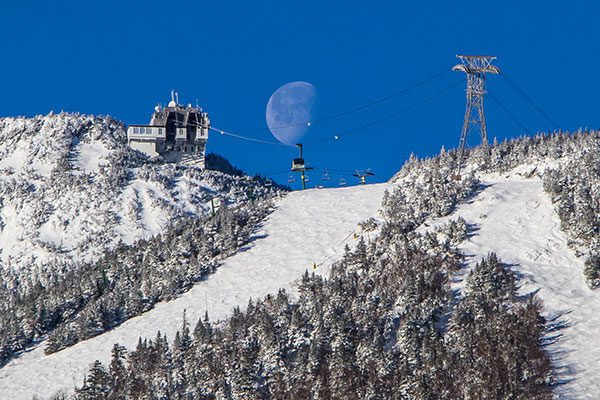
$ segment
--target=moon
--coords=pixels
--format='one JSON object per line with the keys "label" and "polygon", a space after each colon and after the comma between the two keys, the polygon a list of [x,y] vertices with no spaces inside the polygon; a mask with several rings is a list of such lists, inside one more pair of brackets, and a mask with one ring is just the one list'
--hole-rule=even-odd
{"label": "moon", "polygon": [[306,82],[298,81],[285,84],[275,91],[270,98],[267,104],[266,111],[266,122],[271,132],[276,139],[285,144],[292,146],[300,142],[310,125],[316,102],[316,88],[311,84]]}

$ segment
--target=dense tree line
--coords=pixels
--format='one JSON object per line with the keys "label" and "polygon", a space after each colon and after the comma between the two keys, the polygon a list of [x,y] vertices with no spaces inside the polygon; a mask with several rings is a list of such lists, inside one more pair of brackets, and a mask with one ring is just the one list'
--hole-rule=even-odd
{"label": "dense tree line", "polygon": [[[355,251],[347,251],[327,279],[306,274],[299,287],[299,298],[282,291],[252,302],[244,309],[235,309],[230,319],[214,324],[206,317],[193,326],[185,318],[177,337],[142,340],[134,350],[115,345],[109,367],[96,361],[75,397],[85,399],[160,398],[282,398],[346,399],[443,398],[550,398],[551,369],[542,345],[544,321],[540,314],[541,305],[534,296],[517,296],[516,277],[492,254],[471,271],[463,296],[455,299],[449,287],[449,277],[463,261],[455,246],[467,236],[466,221],[458,219],[441,228],[441,237],[414,232],[427,218],[448,215],[458,203],[473,195],[480,185],[475,175],[484,172],[504,172],[523,165],[525,176],[541,175],[573,247],[587,256],[585,273],[592,287],[600,286],[600,266],[598,178],[599,133],[579,131],[573,134],[559,132],[519,138],[467,151],[465,171],[473,171],[460,181],[453,180],[457,152],[443,150],[439,156],[420,160],[412,156],[393,180],[402,184],[384,196],[380,237],[370,243],[360,242]],[[123,147],[123,128],[110,118],[62,115],[30,120],[0,120],[0,158],[11,156],[20,137],[47,130],[58,135],[44,143],[32,142],[29,155],[54,158],[50,174],[52,186],[39,186],[46,178],[42,167],[0,168],[1,203],[21,211],[27,231],[37,232],[54,217],[67,224],[73,217],[60,201],[74,188],[84,193],[76,199],[92,217],[74,248],[27,236],[34,250],[52,254],[43,264],[34,258],[6,260],[0,280],[0,361],[5,361],[16,351],[49,333],[48,353],[104,331],[151,307],[155,302],[178,295],[215,268],[220,259],[236,251],[272,206],[266,198],[279,191],[266,186],[264,178],[248,178],[219,155],[206,158],[210,167],[236,176],[153,162]],[[177,182],[185,182],[198,189],[193,204],[205,204],[217,192],[230,203],[213,217],[199,218],[158,197],[151,200],[181,221],[161,236],[119,246],[101,224],[116,225],[123,216],[102,205],[117,202],[121,191],[135,179],[158,185],[174,197],[178,196]],[[79,141],[87,141],[100,137],[111,151],[109,162],[93,174],[74,169],[73,152]],[[135,203],[126,211],[126,218],[139,219]],[[251,207],[235,206],[253,200]],[[84,255],[94,261],[80,262]]]}
{"label": "dense tree line", "polygon": [[207,153],[205,161],[206,168],[210,170],[217,171],[230,175],[235,176],[245,176],[244,171],[234,166],[224,157],[214,153]]}
{"label": "dense tree line", "polygon": [[[111,118],[62,113],[30,118],[0,118],[0,159],[5,160],[18,155],[11,167],[0,168],[0,228],[4,235],[0,268],[0,365],[37,340],[50,336],[46,351],[52,352],[104,331],[129,318],[151,308],[154,303],[182,292],[215,268],[221,258],[231,254],[240,244],[248,241],[252,231],[271,208],[270,198],[283,192],[279,186],[265,187],[261,179],[244,176],[226,160],[216,154],[212,157],[228,168],[235,175],[192,167],[160,163],[128,148],[123,125]],[[152,213],[152,217],[165,218],[163,235],[152,238],[157,231],[144,228],[142,212]],[[136,193],[135,185],[149,188],[145,205]],[[210,216],[212,199],[217,199],[223,206],[214,217]],[[97,163],[85,164],[89,154],[99,159]],[[123,235],[118,229],[129,231]]]}
{"label": "dense tree line", "polygon": [[[544,189],[551,197],[561,222],[561,229],[567,233],[571,247],[580,255],[585,257],[585,278],[592,289],[600,286],[600,132],[596,131],[579,130],[573,133],[561,132],[545,133],[493,143],[488,150],[478,147],[467,151],[467,165],[478,173],[485,172],[505,172],[517,167],[528,166],[523,172],[529,176],[539,176],[543,178]],[[442,151],[440,155],[432,159],[419,160],[413,156],[408,162],[405,168],[393,178],[398,181],[409,171],[419,170],[424,162],[438,163],[448,174],[452,174],[452,169],[455,165],[456,153]]]}
{"label": "dense tree line", "polygon": [[39,337],[50,332],[46,352],[51,353],[107,330],[130,318],[150,309],[156,302],[168,299],[187,290],[195,283],[217,268],[220,260],[234,253],[237,249],[250,241],[252,233],[272,208],[272,201],[267,198],[254,201],[248,206],[229,207],[225,204],[213,214],[200,218],[186,218],[167,230],[164,234],[132,245],[122,245],[109,252],[96,263],[68,264],[60,275],[46,277],[44,285],[37,276],[29,277],[30,282],[24,286],[30,288],[27,292],[11,291],[5,285],[1,290],[0,305],[4,310],[0,315],[0,361],[6,362],[13,354]]}
{"label": "dense tree line", "polygon": [[522,300],[517,296],[513,273],[492,255],[480,263],[470,274],[466,295],[455,306],[450,322],[444,327],[440,322],[448,305],[447,267],[457,266],[440,254],[432,256],[421,249],[405,248],[396,252],[398,258],[381,265],[374,264],[364,247],[360,247],[337,265],[329,279],[305,275],[299,288],[300,298],[293,302],[285,292],[249,304],[244,312],[237,310],[225,324],[213,325],[206,317],[198,322],[192,332],[186,319],[172,344],[159,332],[154,340],[143,340],[128,354],[123,347],[115,344],[109,369],[97,361],[93,364],[83,385],[76,392],[76,399],[406,399],[508,398],[551,399],[549,382],[550,368],[547,356],[541,349],[544,322],[539,313],[539,303],[533,298]]}
{"label": "dense tree line", "polygon": [[600,140],[594,135],[583,142],[581,148],[565,161],[544,176],[544,188],[551,195],[556,206],[556,210],[561,222],[561,227],[568,235],[572,246],[580,253],[586,256],[584,272],[587,281],[591,288],[596,288],[600,286],[600,161]]}
{"label": "dense tree line", "polygon": [[457,181],[443,171],[451,166],[446,159],[419,161],[419,168],[403,171],[398,177],[406,182],[385,196],[383,206],[384,221],[379,238],[368,243],[362,240],[334,266],[328,279],[306,273],[299,285],[297,299],[283,291],[250,302],[244,310],[237,308],[226,321],[214,325],[206,315],[192,327],[184,314],[182,328],[171,342],[159,332],[154,340],[141,339],[135,349],[127,350],[116,344],[108,368],[96,361],[75,395],[76,399],[413,399],[508,398],[551,399],[549,360],[542,348],[544,321],[540,314],[540,305],[534,296],[519,297],[514,273],[493,255],[482,260],[470,273],[465,294],[457,299],[452,296],[448,278],[464,261],[454,245],[467,235],[465,220],[457,220],[442,229],[439,235],[416,233],[415,228],[428,217],[450,214],[457,202],[470,196],[479,184],[473,176]]}
{"label": "dense tree line", "polygon": [[[157,302],[170,299],[188,290],[195,283],[203,279],[217,268],[220,260],[233,254],[242,246],[248,243],[257,226],[271,210],[271,203],[267,201],[254,202],[252,207],[240,207],[233,209],[222,207],[211,217],[186,220],[164,234],[146,241],[139,242],[134,246],[123,246],[111,252],[87,270],[67,275],[63,280],[66,291],[63,295],[69,297],[79,296],[81,306],[70,310],[77,315],[65,323],[59,325],[49,334],[45,352],[50,353],[58,351],[79,341],[102,333],[128,319],[149,310]],[[44,302],[37,298],[36,303],[43,308]]]}

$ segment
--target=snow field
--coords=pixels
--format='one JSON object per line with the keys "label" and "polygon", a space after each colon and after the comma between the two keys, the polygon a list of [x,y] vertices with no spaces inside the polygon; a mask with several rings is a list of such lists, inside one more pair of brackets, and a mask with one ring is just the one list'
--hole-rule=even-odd
{"label": "snow field", "polygon": [[[537,292],[543,303],[548,324],[565,324],[562,328],[548,333],[548,337],[555,337],[547,348],[553,360],[554,368],[558,372],[556,394],[559,399],[597,399],[600,388],[600,293],[589,290],[583,278],[583,258],[577,258],[567,244],[567,238],[560,228],[560,222],[549,197],[544,191],[541,180],[537,178],[526,179],[514,173],[509,175],[494,174],[483,177],[484,189],[470,201],[458,207],[457,211],[445,219],[461,216],[474,228],[471,236],[460,247],[467,256],[469,267],[459,273],[453,286],[458,289],[462,288],[469,269],[490,252],[496,252],[503,262],[510,264],[520,277],[521,293]],[[434,224],[444,222],[438,219]]]}
{"label": "snow field", "polygon": [[175,300],[157,304],[153,310],[127,321],[113,330],[46,357],[43,352],[44,342],[12,361],[0,370],[0,399],[31,399],[34,394],[43,398],[63,389],[69,391],[81,383],[90,363],[98,359],[108,364],[111,346],[117,342],[131,349],[135,347],[139,337],[155,338],[158,329],[172,340],[177,330],[181,327],[183,311],[186,310],[188,320],[193,324],[207,311],[212,321],[225,319],[235,306],[245,307],[250,299],[257,299],[283,288],[293,291],[296,282],[307,269],[311,271],[313,263],[321,264],[314,272],[327,275],[330,263],[342,256],[345,243],[355,244],[353,233],[361,221],[377,216],[384,191],[390,184],[380,184],[336,189],[309,190],[290,193],[282,200],[257,234],[254,241],[235,255],[226,260],[215,273]]}

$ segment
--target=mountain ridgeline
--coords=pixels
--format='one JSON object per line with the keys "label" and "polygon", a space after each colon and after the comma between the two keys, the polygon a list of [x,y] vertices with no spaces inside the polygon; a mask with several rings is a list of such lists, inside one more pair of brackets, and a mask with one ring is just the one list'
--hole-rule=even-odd
{"label": "mountain ridgeline", "polygon": [[470,174],[459,181],[451,179],[457,154],[443,151],[438,157],[422,160],[412,157],[393,179],[399,186],[383,198],[381,234],[374,242],[362,242],[335,264],[328,279],[306,273],[298,287],[298,299],[282,291],[251,302],[243,309],[235,309],[229,321],[214,325],[207,316],[191,326],[183,314],[183,325],[172,343],[158,332],[154,340],[140,340],[136,348],[127,350],[115,343],[109,368],[96,361],[81,387],[76,390],[75,399],[120,398],[281,399],[406,399],[506,398],[551,399],[554,379],[550,359],[545,350],[547,339],[542,307],[535,295],[517,296],[518,280],[513,271],[493,254],[481,260],[469,275],[463,296],[455,299],[449,285],[450,276],[465,262],[456,246],[467,237],[470,228],[460,219],[449,222],[436,235],[417,233],[417,229],[427,218],[449,215],[457,204],[477,193],[479,173],[502,172],[525,165],[524,179],[539,174],[544,180],[544,187],[553,200],[572,246],[588,259],[586,273],[591,288],[597,286],[597,252],[594,233],[598,225],[597,184],[600,135],[596,132],[556,133],[496,143],[488,151],[479,147],[469,152],[467,161]]}
{"label": "mountain ridgeline", "polygon": [[[462,295],[457,296],[449,283],[466,262],[458,247],[474,228],[458,217],[432,232],[421,231],[428,219],[446,216],[481,190],[480,173],[502,173],[521,166],[524,178],[540,176],[572,246],[586,261],[585,275],[590,288],[600,287],[600,201],[600,133],[583,131],[571,134],[560,132],[520,138],[467,151],[463,179],[453,180],[457,156],[453,151],[422,160],[412,157],[391,181],[397,185],[384,195],[380,221],[370,220],[363,223],[381,232],[374,240],[362,241],[334,264],[328,278],[306,273],[299,283],[297,296],[282,290],[235,309],[226,321],[211,322],[209,314],[197,321],[188,321],[184,312],[180,331],[171,339],[158,332],[154,339],[141,339],[134,349],[115,344],[109,366],[96,361],[74,395],[58,394],[53,398],[102,399],[361,399],[552,398],[555,376],[546,347],[549,339],[540,301],[535,294],[519,294],[518,276],[493,253],[480,260],[468,276]],[[264,185],[264,178],[249,178],[219,155],[207,155],[207,165],[219,171],[206,171],[151,160],[127,148],[123,126],[110,118],[63,114],[31,118],[0,119],[0,226],[2,278],[0,288],[0,361],[4,362],[36,341],[47,337],[45,352],[52,353],[103,332],[183,292],[218,268],[222,260],[253,240],[253,233],[273,208],[273,198],[285,194],[278,185]]]}
{"label": "mountain ridgeline", "polygon": [[102,332],[150,308],[156,303],[182,292],[214,270],[222,259],[250,240],[254,230],[271,209],[273,197],[284,193],[279,186],[265,187],[260,179],[247,177],[219,156],[211,155],[229,170],[225,173],[152,161],[127,147],[123,125],[108,117],[97,117],[64,113],[32,118],[8,118],[0,120],[0,237],[2,245],[0,256],[0,363],[4,363],[16,353],[49,334],[46,351],[50,353]]}
{"label": "mountain ridgeline", "polygon": [[[437,233],[417,233],[417,228],[428,218],[449,215],[456,205],[472,196],[480,188],[475,172],[459,181],[451,179],[455,153],[443,153],[438,157],[422,161],[412,158],[395,179],[400,185],[384,196],[379,237],[369,243],[362,241],[334,265],[328,279],[306,273],[298,286],[298,298],[283,291],[252,301],[243,309],[237,308],[227,321],[213,325],[207,315],[192,326],[183,314],[182,328],[174,338],[167,338],[158,332],[155,340],[141,339],[135,349],[126,349],[115,343],[109,367],[95,362],[74,397],[78,399],[129,398],[220,399],[408,399],[507,398],[552,399],[552,372],[549,358],[544,349],[544,320],[540,315],[541,306],[535,295],[517,296],[517,276],[493,254],[482,260],[469,276],[464,296],[455,299],[449,285],[450,276],[459,270],[464,260],[456,246],[468,235],[469,227],[460,219],[450,222]],[[474,152],[470,161],[480,164],[486,160]],[[499,162],[494,168],[505,168]]]}

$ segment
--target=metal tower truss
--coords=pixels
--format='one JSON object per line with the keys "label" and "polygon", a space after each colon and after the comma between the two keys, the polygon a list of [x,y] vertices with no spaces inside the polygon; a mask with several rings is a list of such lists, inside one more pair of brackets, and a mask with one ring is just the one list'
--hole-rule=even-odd
{"label": "metal tower truss", "polygon": [[467,143],[467,138],[471,130],[478,130],[481,137],[482,146],[487,149],[488,143],[483,97],[486,92],[485,87],[486,73],[499,74],[500,70],[491,63],[497,58],[493,56],[456,55],[461,63],[454,66],[451,70],[463,72],[467,75],[467,81],[466,98],[467,96],[466,108],[459,146],[459,152],[457,170],[457,177],[460,177],[460,171],[464,155],[465,147]]}

